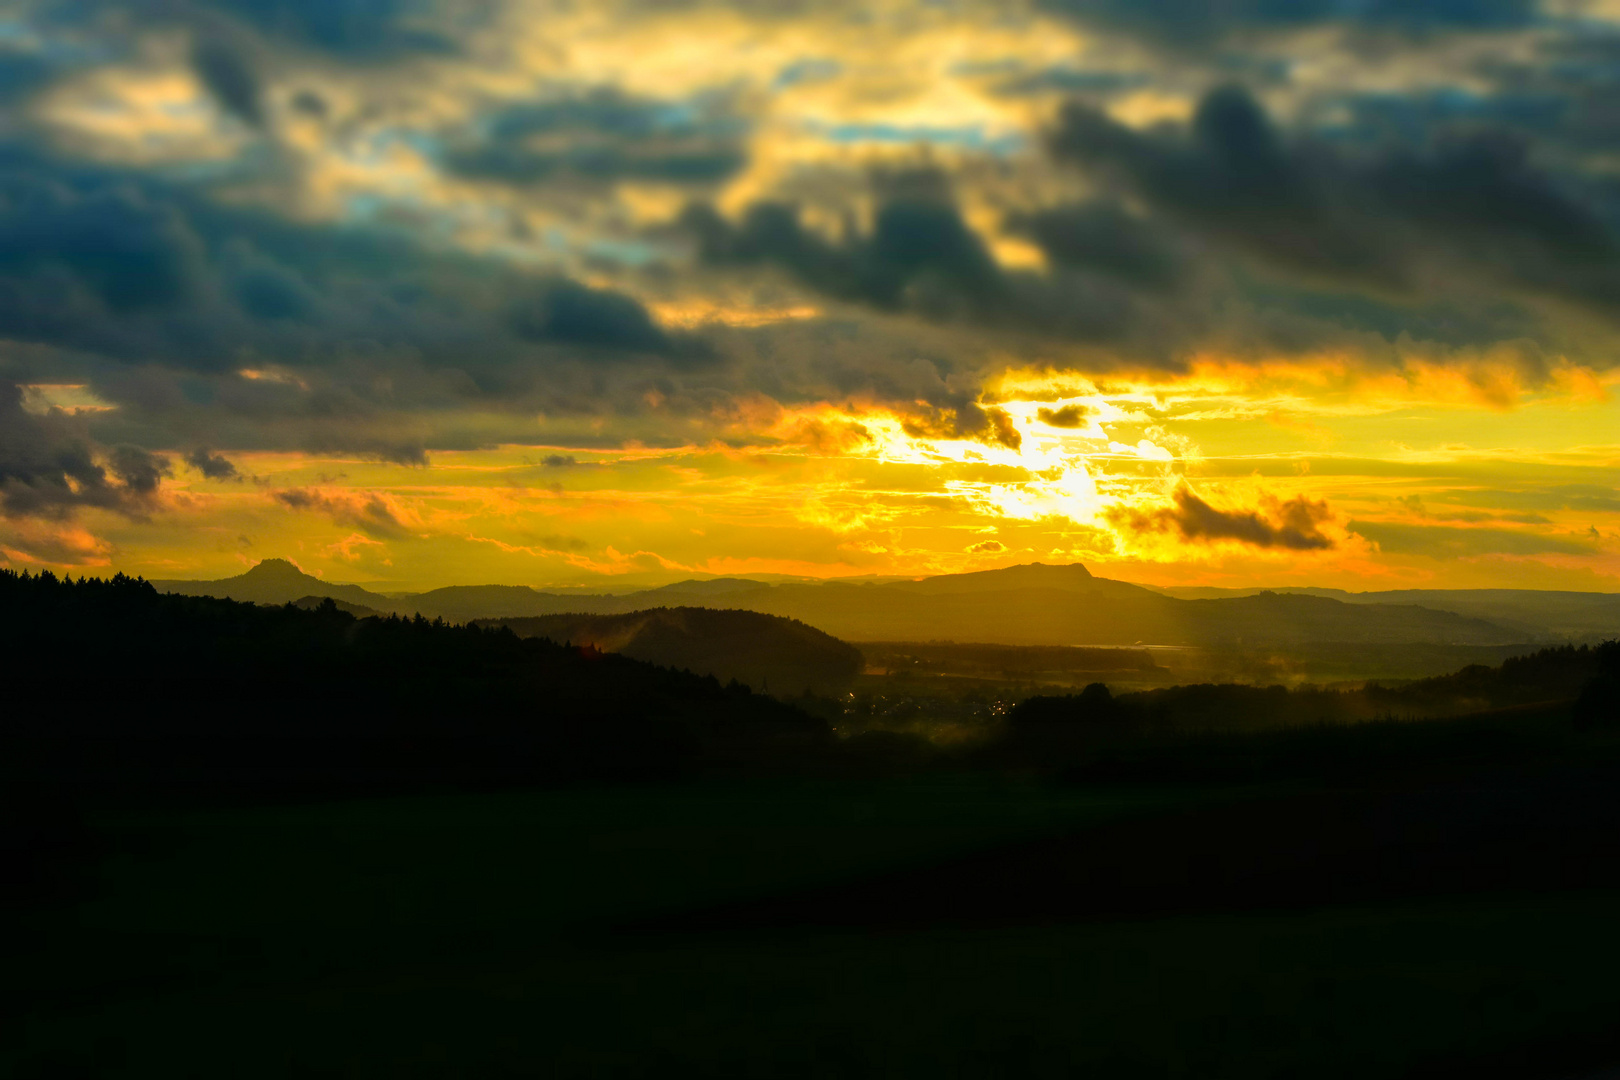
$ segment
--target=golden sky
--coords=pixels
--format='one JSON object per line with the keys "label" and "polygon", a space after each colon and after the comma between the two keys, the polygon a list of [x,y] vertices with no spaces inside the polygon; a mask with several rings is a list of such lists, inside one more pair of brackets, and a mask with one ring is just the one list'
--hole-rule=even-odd
{"label": "golden sky", "polygon": [[1620,589],[1620,113],[1620,13],[1597,3],[1427,0],[1389,5],[1046,2],[798,4],[221,0],[26,5],[1,27],[0,216],[0,560],[13,567],[217,578],[277,555],[325,577],[399,590],[491,582],[627,587],[707,575],[913,575],[1080,559],[1102,575],[1160,584]]}

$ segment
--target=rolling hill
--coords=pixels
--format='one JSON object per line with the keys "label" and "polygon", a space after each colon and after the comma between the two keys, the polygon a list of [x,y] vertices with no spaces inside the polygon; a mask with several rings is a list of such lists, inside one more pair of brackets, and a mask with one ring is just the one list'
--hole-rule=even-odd
{"label": "rolling hill", "polygon": [[479,625],[508,627],[521,637],[547,638],[557,643],[590,644],[601,650],[700,675],[712,675],[724,683],[733,679],[756,690],[792,696],[807,690],[830,695],[847,689],[864,664],[860,651],[819,630],[797,621],[750,611],[676,607],[613,615],[571,614],[500,620],[481,620]]}

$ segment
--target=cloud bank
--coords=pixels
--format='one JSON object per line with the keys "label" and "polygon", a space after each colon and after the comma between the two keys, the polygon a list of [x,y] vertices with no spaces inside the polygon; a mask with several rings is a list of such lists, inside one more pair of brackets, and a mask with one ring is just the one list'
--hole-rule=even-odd
{"label": "cloud bank", "polygon": [[[6,558],[145,556],[154,566],[233,558],[257,543],[300,544],[380,574],[419,555],[429,579],[468,556],[547,559],[548,572],[640,566],[835,572],[945,568],[967,558],[1214,558],[1351,557],[1341,516],[1365,523],[1386,565],[1432,570],[1424,560],[1515,558],[1609,574],[1610,507],[1597,494],[1559,503],[1547,492],[1613,490],[1608,416],[1620,340],[1620,186],[1615,183],[1620,24],[1606,8],[1504,0],[1299,4],[1034,0],[1028,4],[824,4],[388,0],[40,0],[0,36],[0,495]],[[1397,472],[1431,504],[1488,515],[1492,498],[1534,501],[1541,520],[1419,519],[1373,491]],[[1274,501],[1230,509],[1212,480],[1263,470]],[[1028,532],[964,550],[957,531],[989,519]]]}

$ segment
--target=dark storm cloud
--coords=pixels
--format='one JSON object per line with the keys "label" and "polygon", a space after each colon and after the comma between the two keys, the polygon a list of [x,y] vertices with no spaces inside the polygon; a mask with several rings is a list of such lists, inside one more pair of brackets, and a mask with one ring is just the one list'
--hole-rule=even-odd
{"label": "dark storm cloud", "polygon": [[315,313],[319,307],[319,299],[311,285],[295,270],[243,246],[227,254],[228,274],[227,280],[231,297],[246,316],[262,320],[302,319]]}
{"label": "dark storm cloud", "polygon": [[225,110],[250,125],[259,126],[264,122],[261,79],[249,45],[231,35],[219,33],[200,33],[193,42],[192,65],[199,78]]}
{"label": "dark storm cloud", "polygon": [[982,240],[966,224],[939,173],[915,173],[888,183],[869,235],[847,235],[840,241],[828,240],[803,227],[797,207],[772,203],[755,204],[737,227],[702,209],[688,212],[687,221],[699,235],[706,259],[721,264],[777,263],[819,291],[894,311],[908,306],[943,314],[955,301],[964,300],[985,311],[1005,301],[1007,284]]}
{"label": "dark storm cloud", "polygon": [[446,53],[455,50],[453,39],[431,20],[435,9],[420,0],[203,0],[192,5],[196,10],[221,12],[250,25],[263,34],[337,54],[360,59],[383,58],[410,52]]}
{"label": "dark storm cloud", "polygon": [[55,65],[36,52],[21,48],[12,43],[0,43],[0,106],[5,106],[28,95],[48,83],[56,71]]}
{"label": "dark storm cloud", "polygon": [[[456,52],[456,32],[436,5],[419,0],[45,0],[34,7],[33,16],[45,24],[71,28],[98,27],[114,31],[176,26],[212,32],[225,27],[255,35],[278,45],[316,52],[338,59],[363,62],[384,61],[412,55],[447,55]],[[462,22],[481,13],[486,5],[462,5]]]}
{"label": "dark storm cloud", "polygon": [[1491,93],[1466,93],[1451,89],[1409,93],[1354,93],[1330,96],[1316,107],[1316,111],[1331,110],[1334,116],[1324,124],[1338,143],[1359,143],[1375,149],[1382,145],[1422,146],[1434,132],[1458,128],[1511,130],[1523,137],[1548,137],[1570,118],[1573,103],[1568,96],[1531,85],[1514,85],[1520,81],[1507,73],[1501,73],[1506,86]]}
{"label": "dark storm cloud", "polygon": [[1204,49],[1222,40],[1263,32],[1299,29],[1335,23],[1368,30],[1409,34],[1506,29],[1526,25],[1536,16],[1537,0],[1145,0],[1039,0],[1040,6],[1091,27],[1119,30],[1172,45]]}
{"label": "dark storm cloud", "polygon": [[1306,272],[1318,280],[1402,292],[1416,290],[1435,266],[1585,304],[1610,316],[1620,313],[1620,244],[1591,197],[1577,185],[1537,167],[1522,136],[1488,130],[1434,139],[1422,149],[1399,148],[1357,155],[1324,141],[1285,137],[1244,90],[1228,86],[1206,96],[1185,132],[1137,132],[1082,104],[1069,105],[1050,141],[1052,152],[1120,185],[1153,209],[1196,235],[1285,272]]}
{"label": "dark storm cloud", "polygon": [[137,188],[110,183],[79,190],[52,177],[24,172],[0,172],[0,277],[8,286],[0,300],[0,332],[29,338],[58,323],[69,333],[88,303],[114,316],[125,316],[180,303],[190,288],[199,244],[176,209],[153,201]]}
{"label": "dark storm cloud", "polygon": [[1437,93],[1410,124],[1363,123],[1352,96],[1309,100],[1294,131],[1281,130],[1244,89],[1229,85],[1206,95],[1189,125],[1134,129],[1081,102],[1070,103],[1047,142],[1054,157],[1077,168],[1093,192],[1086,200],[1005,210],[1003,231],[1034,243],[1046,258],[1041,271],[1002,266],[956,202],[952,178],[935,168],[874,176],[871,224],[812,229],[798,203],[765,200],[730,218],[698,205],[683,217],[706,265],[735,273],[756,265],[777,267],[814,292],[847,303],[1006,336],[1055,339],[1108,362],[1177,368],[1196,350],[1240,355],[1340,351],[1377,363],[1399,363],[1415,346],[1440,363],[1449,350],[1491,348],[1508,341],[1532,383],[1556,355],[1603,363],[1584,326],[1555,316],[1546,301],[1579,305],[1607,319],[1620,318],[1620,186],[1573,171],[1567,157],[1540,155],[1537,127],[1556,112],[1534,95],[1479,95],[1468,104]]}
{"label": "dark storm cloud", "polygon": [[[119,57],[138,58],[152,35],[179,35],[190,43],[190,68],[223,111],[252,128],[264,129],[267,122],[267,89],[277,68],[308,67],[310,61],[377,68],[416,57],[452,58],[459,52],[458,40],[490,12],[490,4],[459,5],[453,10],[427,0],[43,0],[30,6],[29,23],[67,46],[56,48],[49,59],[0,43],[0,105],[35,90],[61,71],[84,68]],[[322,111],[325,103],[310,91],[301,91],[290,100],[291,107],[309,114]]]}
{"label": "dark storm cloud", "polygon": [[240,474],[233,462],[222,455],[211,453],[208,449],[199,447],[187,454],[185,459],[188,465],[200,472],[206,479],[215,480],[240,479]]}
{"label": "dark storm cloud", "polygon": [[[87,421],[98,443],[348,452],[409,464],[424,464],[430,448],[476,448],[532,435],[534,413],[600,415],[644,410],[647,381],[673,371],[729,385],[712,346],[692,335],[667,331],[630,295],[422,246],[396,231],[308,224],[212,202],[207,192],[134,171],[74,164],[22,146],[0,144],[0,338],[10,343],[0,358],[0,377],[23,382],[84,382],[114,410]],[[479,427],[464,426],[456,417],[471,410],[491,419]]]}
{"label": "dark storm cloud", "polygon": [[[1084,341],[1122,341],[1144,326],[1130,291],[1113,278],[1129,275],[1110,273],[1039,274],[1007,271],[998,264],[982,238],[966,223],[943,175],[930,169],[880,178],[876,186],[880,197],[870,231],[861,234],[849,226],[840,238],[825,237],[805,226],[797,206],[783,203],[756,203],[734,224],[703,205],[688,209],[682,220],[698,239],[703,260],[712,266],[736,268],[765,264],[780,267],[811,289],[831,297],[888,312],[907,312],[937,322],[965,322],[1006,332],[1062,336]],[[1089,263],[1077,253],[1070,266],[1091,268],[1126,261],[1102,251]]]}
{"label": "dark storm cloud", "polygon": [[1127,213],[1116,201],[1098,200],[1084,203],[1054,207],[1011,217],[1007,223],[1010,231],[1030,237],[1057,265],[1089,269],[1121,280],[1130,285],[1153,290],[1166,290],[1181,281],[1187,271],[1187,259],[1167,230]]}
{"label": "dark storm cloud", "polygon": [[1040,407],[1037,412],[1037,420],[1049,426],[1059,428],[1078,428],[1086,425],[1086,417],[1094,411],[1083,405],[1073,404],[1059,408]]}
{"label": "dark storm cloud", "polygon": [[630,353],[669,355],[675,351],[675,343],[655,322],[639,302],[623,294],[564,281],[552,284],[533,297],[522,300],[511,309],[510,326],[515,334],[526,341],[551,342]]}
{"label": "dark storm cloud", "polygon": [[93,507],[118,511],[132,517],[143,517],[169,468],[167,459],[133,446],[120,446],[109,453],[99,452],[86,433],[84,424],[77,418],[54,409],[40,413],[27,410],[23,390],[16,383],[0,380],[0,514],[11,517],[27,516],[66,517],[79,508]]}
{"label": "dark storm cloud", "polygon": [[1151,84],[1153,78],[1145,72],[1126,72],[1103,70],[1085,70],[1066,67],[1051,67],[1032,73],[1016,75],[994,86],[996,93],[1008,96],[1039,95],[1054,92],[1069,94],[1101,95],[1136,89]]}
{"label": "dark storm cloud", "polygon": [[901,422],[905,432],[913,437],[928,438],[970,439],[1003,446],[1014,451],[1021,449],[1022,437],[1005,411],[998,408],[985,408],[967,400],[964,395],[953,403],[944,405],[912,403],[912,414]]}
{"label": "dark storm cloud", "polygon": [[612,91],[600,91],[589,96],[511,107],[489,119],[478,136],[450,147],[443,159],[451,173],[520,186],[574,180],[597,183],[622,179],[650,180],[684,184],[712,184],[736,174],[746,162],[745,125],[717,104],[654,101],[631,98]]}
{"label": "dark storm cloud", "polygon": [[1301,496],[1287,501],[1266,499],[1260,510],[1220,510],[1199,497],[1188,487],[1182,486],[1173,494],[1174,506],[1150,511],[1121,508],[1112,515],[1116,523],[1138,532],[1175,532],[1184,540],[1195,542],[1230,540],[1257,547],[1297,550],[1322,550],[1336,547],[1335,540],[1321,531],[1321,525],[1332,517],[1325,501],[1313,501]]}
{"label": "dark storm cloud", "polygon": [[404,534],[405,526],[393,508],[380,496],[370,493],[339,490],[327,491],[312,489],[295,488],[272,492],[272,498],[292,510],[315,512],[327,515],[337,524],[358,528],[371,535],[385,537],[397,537]]}
{"label": "dark storm cloud", "polygon": [[123,484],[126,490],[137,497],[147,497],[156,492],[163,478],[172,474],[171,463],[166,456],[149,452],[139,447],[125,445],[113,448],[109,455],[109,467],[112,472]]}
{"label": "dark storm cloud", "polygon": [[353,346],[408,349],[428,363],[467,364],[471,344],[491,368],[533,362],[533,346],[592,346],[598,353],[622,351],[668,356],[681,353],[682,341],[661,331],[640,303],[622,293],[586,287],[556,276],[543,279],[457,256],[435,254],[387,233],[308,226],[210,204],[194,194],[140,175],[63,166],[41,158],[0,152],[0,333],[11,339],[85,351],[129,363],[159,362],[199,370],[234,368],[245,349],[277,361],[319,366]]}
{"label": "dark storm cloud", "polygon": [[[1425,241],[1411,218],[1379,219],[1371,208],[1342,216],[1246,164],[1210,176],[1205,157],[1190,155],[1186,170],[1171,170],[1177,196],[1144,199],[1136,187],[1081,202],[1007,213],[1006,229],[1034,241],[1047,257],[1044,271],[1000,266],[952,198],[944,176],[913,173],[905,184],[879,180],[872,226],[829,235],[807,226],[797,205],[759,202],[732,222],[706,206],[689,207],[682,220],[708,266],[733,272],[760,265],[777,267],[814,292],[851,304],[1028,341],[1052,340],[1088,351],[1098,365],[1130,363],[1175,369],[1195,350],[1215,349],[1237,355],[1336,349],[1377,362],[1393,361],[1396,341],[1417,342],[1446,349],[1516,342],[1531,377],[1541,370],[1536,354],[1582,352],[1522,296],[1478,286],[1482,274],[1551,281],[1555,272],[1574,274],[1579,262],[1562,269],[1538,233],[1530,243],[1488,209],[1436,208],[1431,216],[1460,218],[1450,249]],[[1454,262],[1474,255],[1473,274],[1440,275],[1446,289],[1430,296],[1408,280],[1435,260],[1437,247]],[[1140,134],[1098,117],[1108,137],[1155,147],[1174,136]],[[1253,110],[1262,160],[1282,156],[1265,118]],[[1586,269],[1593,293],[1607,271]],[[1092,166],[1087,173],[1105,181],[1108,166]],[[1127,211],[1125,198],[1145,208]]]}

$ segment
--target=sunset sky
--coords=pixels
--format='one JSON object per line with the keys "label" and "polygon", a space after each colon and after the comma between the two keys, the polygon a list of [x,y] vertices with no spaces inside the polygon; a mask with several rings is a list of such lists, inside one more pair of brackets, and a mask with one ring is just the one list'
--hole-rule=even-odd
{"label": "sunset sky", "polygon": [[1079,559],[1098,574],[1154,584],[1620,588],[1620,0],[1135,0],[719,2],[657,0],[21,0],[0,13],[0,566],[169,578],[229,576],[273,556],[330,579],[400,590],[487,582],[628,587],[708,575],[917,575]]}

